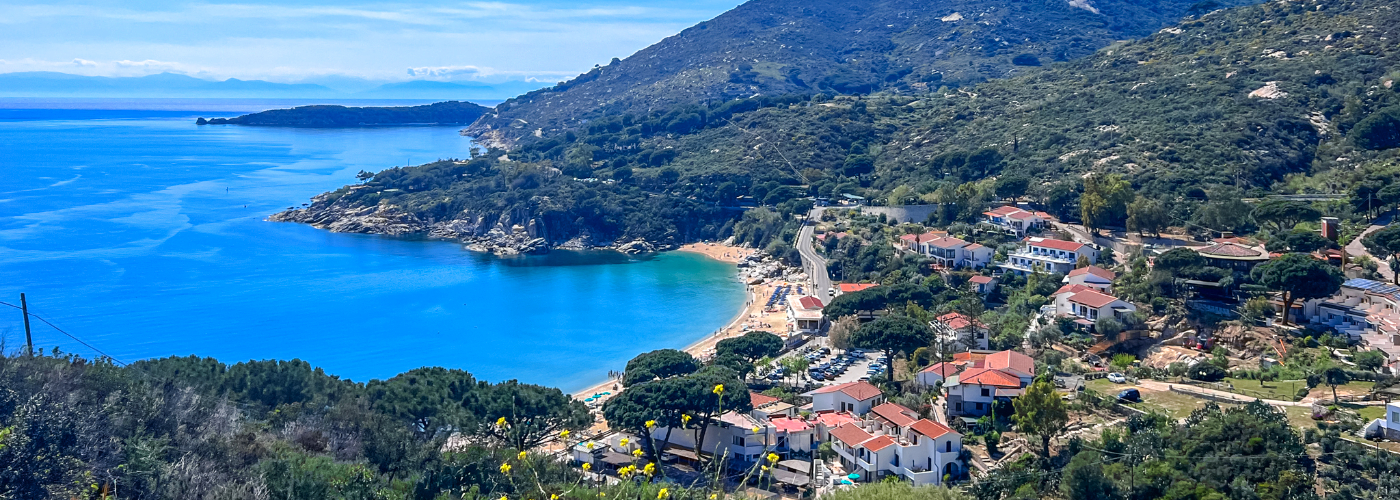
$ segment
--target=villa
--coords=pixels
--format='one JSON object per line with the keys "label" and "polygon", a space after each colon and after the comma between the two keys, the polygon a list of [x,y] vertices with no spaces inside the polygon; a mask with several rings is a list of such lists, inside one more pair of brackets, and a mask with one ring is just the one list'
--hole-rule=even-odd
{"label": "villa", "polygon": [[979,269],[990,264],[993,253],[992,249],[976,243],[971,243],[958,238],[950,237],[940,237],[919,243],[921,253],[933,259],[939,267],[946,269],[953,269],[966,268]]}
{"label": "villa", "polygon": [[[1023,354],[1008,350],[989,354],[979,360],[974,356],[964,358],[964,369],[955,375],[945,377],[944,387],[948,394],[947,408],[951,416],[981,416],[989,413],[996,400],[1010,400],[1020,396],[1024,390],[1034,380],[1035,368],[1034,360]],[[932,376],[925,376],[923,380],[932,380]]]}
{"label": "villa", "polygon": [[1006,262],[999,264],[1003,269],[1021,275],[1037,272],[1067,274],[1074,270],[1080,259],[1084,259],[1091,265],[1096,264],[1099,256],[1099,251],[1088,244],[1045,238],[1033,237],[1025,239],[1025,247],[1018,251],[1009,255]]}
{"label": "villa", "polygon": [[930,323],[938,339],[946,344],[961,345],[963,349],[988,349],[988,328],[978,320],[954,311],[938,317]]}
{"label": "villa", "polygon": [[1357,278],[1345,281],[1337,293],[1330,298],[1309,300],[1303,303],[1303,314],[1311,324],[1332,329],[1347,336],[1353,340],[1365,340],[1368,344],[1385,352],[1392,361],[1393,367],[1400,358],[1400,286],[1373,280]]}
{"label": "villa", "polygon": [[1136,311],[1136,306],[1113,296],[1103,293],[1096,289],[1086,285],[1073,284],[1063,286],[1053,294],[1055,315],[1079,318],[1076,322],[1084,326],[1092,326],[1094,322],[1103,317],[1112,317],[1121,321],[1128,314]]}
{"label": "villa", "polygon": [[1087,267],[1071,270],[1061,282],[1071,285],[1081,285],[1089,287],[1104,293],[1111,293],[1113,280],[1117,277],[1115,273],[1106,269],[1091,265]]}
{"label": "villa", "polygon": [[1045,212],[1032,212],[1012,206],[1003,206],[996,209],[983,213],[983,223],[1005,230],[1019,236],[1024,236],[1027,231],[1046,227],[1053,217]]}
{"label": "villa", "polygon": [[996,278],[989,276],[978,275],[970,277],[968,281],[969,285],[974,291],[980,295],[986,295],[995,290],[997,283]]}
{"label": "villa", "polygon": [[908,234],[900,236],[899,247],[908,252],[922,253],[922,249],[921,244],[938,238],[947,237],[948,233],[945,231],[931,231],[921,234]]}
{"label": "villa", "polygon": [[919,486],[942,484],[943,475],[958,476],[964,467],[958,457],[961,451],[961,435],[947,426],[925,419],[919,419],[917,413],[896,404],[886,403],[878,407],[862,421],[842,424],[830,431],[832,446],[844,468],[857,474],[862,482],[878,481],[887,476],[897,476]]}
{"label": "villa", "polygon": [[1252,247],[1230,241],[1218,241],[1210,246],[1194,250],[1206,260],[1207,265],[1217,267],[1247,272],[1257,265],[1269,261],[1270,257],[1269,253],[1262,248]]}
{"label": "villa", "polygon": [[831,411],[850,413],[858,416],[863,415],[876,405],[883,401],[883,394],[879,388],[867,382],[860,381],[826,386],[802,395],[812,398],[812,411],[816,412]]}

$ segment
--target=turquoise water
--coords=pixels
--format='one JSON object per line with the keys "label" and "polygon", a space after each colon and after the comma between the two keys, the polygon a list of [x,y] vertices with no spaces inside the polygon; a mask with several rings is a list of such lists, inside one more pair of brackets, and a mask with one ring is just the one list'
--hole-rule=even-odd
{"label": "turquoise water", "polygon": [[[355,172],[466,155],[471,145],[450,126],[342,130],[196,127],[194,116],[231,116],[229,112],[58,110],[0,110],[0,301],[16,304],[24,291],[34,312],[122,362],[171,355],[209,355],[227,362],[251,359],[301,358],[351,380],[383,378],[418,366],[433,365],[462,368],[490,381],[512,378],[577,390],[599,381],[639,351],[686,345],[721,327],[745,301],[732,266],[691,254],[671,253],[637,259],[610,252],[556,252],[547,256],[505,259],[469,252],[452,243],[332,233],[301,225],[263,221],[267,215],[353,181]],[[35,343],[89,356],[93,352],[49,327],[35,323]],[[20,312],[0,305],[0,333],[10,351],[24,342]]]}

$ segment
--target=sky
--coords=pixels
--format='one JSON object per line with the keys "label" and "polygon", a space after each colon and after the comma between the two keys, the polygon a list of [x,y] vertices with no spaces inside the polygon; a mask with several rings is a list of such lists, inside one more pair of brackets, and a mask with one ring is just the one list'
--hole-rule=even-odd
{"label": "sky", "polygon": [[343,76],[387,82],[413,79],[498,81],[515,80],[554,82],[575,76],[614,57],[624,57],[692,25],[735,7],[741,0],[521,0],[506,2],[330,2],[322,0],[203,2],[161,1],[0,1],[0,72],[49,71],[96,76],[135,76],[171,72],[209,79],[260,79],[279,82],[308,82]]}

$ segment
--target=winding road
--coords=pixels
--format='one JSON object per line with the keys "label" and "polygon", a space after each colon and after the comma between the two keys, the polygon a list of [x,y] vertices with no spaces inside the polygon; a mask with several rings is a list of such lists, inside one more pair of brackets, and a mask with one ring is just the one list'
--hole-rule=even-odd
{"label": "winding road", "polygon": [[827,290],[831,289],[833,285],[827,270],[826,259],[817,253],[813,245],[815,222],[819,220],[824,207],[815,207],[809,214],[807,219],[799,232],[795,246],[799,252],[803,262],[804,269],[810,278],[815,291],[814,295],[820,297],[824,302],[828,302],[830,297],[825,295]]}

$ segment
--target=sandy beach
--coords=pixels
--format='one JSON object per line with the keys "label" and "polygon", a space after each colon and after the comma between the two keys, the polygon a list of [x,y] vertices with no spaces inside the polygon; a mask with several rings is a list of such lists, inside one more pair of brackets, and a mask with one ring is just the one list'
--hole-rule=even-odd
{"label": "sandy beach", "polygon": [[[746,286],[746,300],[744,308],[723,328],[682,349],[700,360],[706,359],[712,354],[716,344],[721,340],[739,336],[748,331],[755,330],[762,330],[780,334],[786,331],[786,312],[781,308],[770,311],[763,311],[766,300],[776,287],[790,284],[776,280],[772,282]],[[678,251],[700,253],[714,259],[735,264],[757,250],[714,243],[693,243],[681,247]],[[604,392],[609,392],[614,395],[619,393],[622,388],[619,380],[611,379],[573,394],[576,399],[582,399]]]}

